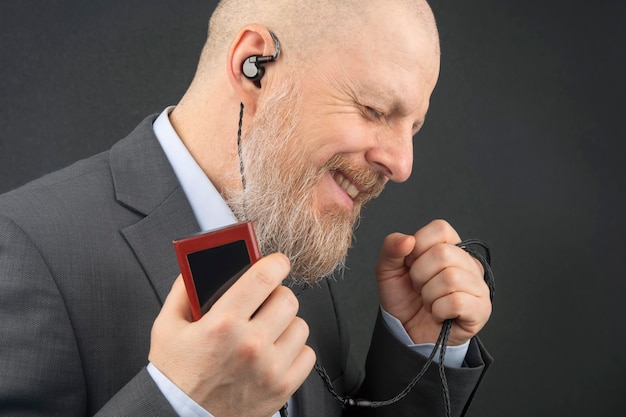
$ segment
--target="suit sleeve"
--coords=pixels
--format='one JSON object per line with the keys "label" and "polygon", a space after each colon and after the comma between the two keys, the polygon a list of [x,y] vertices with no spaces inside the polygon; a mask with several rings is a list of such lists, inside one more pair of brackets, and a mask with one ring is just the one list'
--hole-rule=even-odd
{"label": "suit sleeve", "polygon": [[130,417],[139,416],[170,417],[176,417],[177,415],[163,395],[145,368],[144,368],[96,414],[96,417]]}
{"label": "suit sleeve", "polygon": [[[379,313],[375,327],[369,352],[367,357],[365,379],[358,393],[355,397],[378,401],[392,398],[402,391],[421,370],[427,359],[412,351],[392,336],[386,327],[383,319]],[[384,417],[389,416],[445,416],[442,384],[438,372],[438,367],[434,363],[407,396],[392,405],[373,409],[361,408],[354,410],[352,415]],[[464,416],[485,372],[492,360],[478,339],[474,337],[470,344],[464,366],[460,368],[446,368],[446,374],[450,395],[452,416]]]}
{"label": "suit sleeve", "polygon": [[[0,215],[0,376],[0,416],[85,416],[91,413],[88,394],[79,350],[64,300],[44,259],[36,246],[14,222]],[[110,400],[97,415],[101,416],[175,416],[173,411],[144,368],[138,375]]]}

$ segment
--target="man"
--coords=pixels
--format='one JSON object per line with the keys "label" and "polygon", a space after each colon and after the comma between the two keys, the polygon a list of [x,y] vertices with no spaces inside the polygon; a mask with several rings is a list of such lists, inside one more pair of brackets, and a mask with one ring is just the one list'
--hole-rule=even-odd
{"label": "man", "polygon": [[[352,362],[347,324],[334,303],[331,284],[321,279],[342,265],[361,206],[379,194],[387,180],[402,182],[411,175],[412,137],[422,125],[439,72],[439,47],[434,19],[425,1],[394,0],[382,3],[366,1],[223,0],[214,13],[195,79],[179,104],[145,120],[128,137],[108,151],[0,197],[0,415],[139,415],[272,416],[287,402],[290,416],[391,415],[443,415],[444,404],[438,372],[432,367],[406,397],[388,406],[377,408],[344,408],[312,368],[316,362],[324,367],[336,393],[373,401],[390,399],[403,390],[421,369],[445,319],[454,319],[445,363],[453,416],[464,414],[490,359],[474,337],[490,317],[491,307],[481,264],[456,245],[461,239],[449,224],[436,220],[413,235],[393,234],[384,239],[376,270],[381,308],[364,373]],[[175,238],[233,223],[239,219],[253,220],[264,257],[249,269],[200,320],[193,322],[171,243]],[[318,282],[297,295],[282,282],[301,288]],[[253,64],[259,74],[243,72],[246,64]]]}

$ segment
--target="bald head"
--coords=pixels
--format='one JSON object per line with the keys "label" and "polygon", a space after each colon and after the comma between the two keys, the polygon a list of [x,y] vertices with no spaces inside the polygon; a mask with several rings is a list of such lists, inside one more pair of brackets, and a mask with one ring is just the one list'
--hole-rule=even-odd
{"label": "bald head", "polygon": [[[436,24],[425,0],[222,0],[211,18],[209,34],[194,81],[170,116],[170,121],[191,154],[237,215],[253,221],[264,253],[280,251],[288,255],[292,262],[292,273],[311,278],[325,275],[341,262],[351,242],[351,232],[363,204],[378,195],[386,181],[403,182],[410,176],[413,159],[413,136],[423,123],[439,73],[439,49]],[[251,56],[276,54],[276,44],[269,31],[276,33],[281,45],[280,59],[263,64],[265,72],[260,84],[244,76],[242,65]]]}
{"label": "bald head", "polygon": [[[338,126],[355,126],[369,118],[362,115],[379,114],[379,120],[395,120],[387,126],[395,126],[398,131],[375,134],[403,139],[402,145],[387,141],[389,149],[362,150],[360,157],[394,181],[404,181],[410,174],[412,160],[411,137],[422,125],[439,72],[439,47],[435,20],[425,0],[388,0],[384,2],[368,0],[222,0],[210,18],[209,33],[193,83],[170,116],[174,128],[201,167],[220,191],[241,186],[241,181],[227,176],[224,172],[238,172],[237,128],[240,104],[245,105],[241,126],[244,139],[259,120],[257,109],[269,105],[271,94],[280,86],[290,80],[303,98],[295,111],[304,116],[298,125],[309,135],[316,136],[320,127],[330,125],[329,121],[336,117],[344,119]],[[243,62],[251,56],[274,55],[277,46],[268,31],[275,33],[281,43],[281,54],[277,62],[263,64],[266,70],[260,87],[245,77],[242,71]],[[335,134],[318,135],[326,143],[334,144]],[[369,146],[364,140],[355,140],[355,147]],[[357,155],[351,145],[340,152]],[[286,116],[274,111],[273,117],[282,118]],[[347,114],[362,116],[349,120]]]}
{"label": "bald head", "polygon": [[315,1],[303,0],[221,0],[209,21],[209,34],[200,61],[199,70],[208,73],[223,69],[223,64],[229,48],[238,31],[247,24],[256,23],[265,27],[277,34],[288,54],[294,59],[290,61],[292,65],[307,65],[315,55],[337,46],[346,40],[357,37],[371,25],[376,24],[375,19],[380,10],[392,7],[403,7],[416,18],[416,23],[436,49],[439,50],[439,43],[435,21],[429,6],[424,0],[390,0],[385,2],[365,0],[319,0]]}

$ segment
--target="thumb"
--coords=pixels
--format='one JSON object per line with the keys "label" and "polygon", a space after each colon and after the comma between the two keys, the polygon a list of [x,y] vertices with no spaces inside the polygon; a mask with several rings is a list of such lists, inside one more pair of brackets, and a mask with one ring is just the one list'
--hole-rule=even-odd
{"label": "thumb", "polygon": [[376,267],[376,273],[380,278],[384,278],[384,274],[402,269],[406,267],[405,261],[407,256],[411,254],[415,245],[415,240],[414,236],[400,233],[392,233],[384,239]]}
{"label": "thumb", "polygon": [[168,320],[192,322],[192,317],[191,310],[184,281],[181,274],[179,275],[174,282],[170,291],[164,303],[159,316]]}

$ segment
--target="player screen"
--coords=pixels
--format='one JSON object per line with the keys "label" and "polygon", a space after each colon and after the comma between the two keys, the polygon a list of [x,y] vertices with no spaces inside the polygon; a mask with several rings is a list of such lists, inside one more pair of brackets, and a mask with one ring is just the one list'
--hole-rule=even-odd
{"label": "player screen", "polygon": [[227,290],[230,285],[229,281],[239,276],[241,271],[250,266],[251,262],[244,240],[238,240],[224,245],[198,251],[187,255],[189,265],[195,286],[200,306],[202,307],[202,312],[206,313],[212,304]]}

